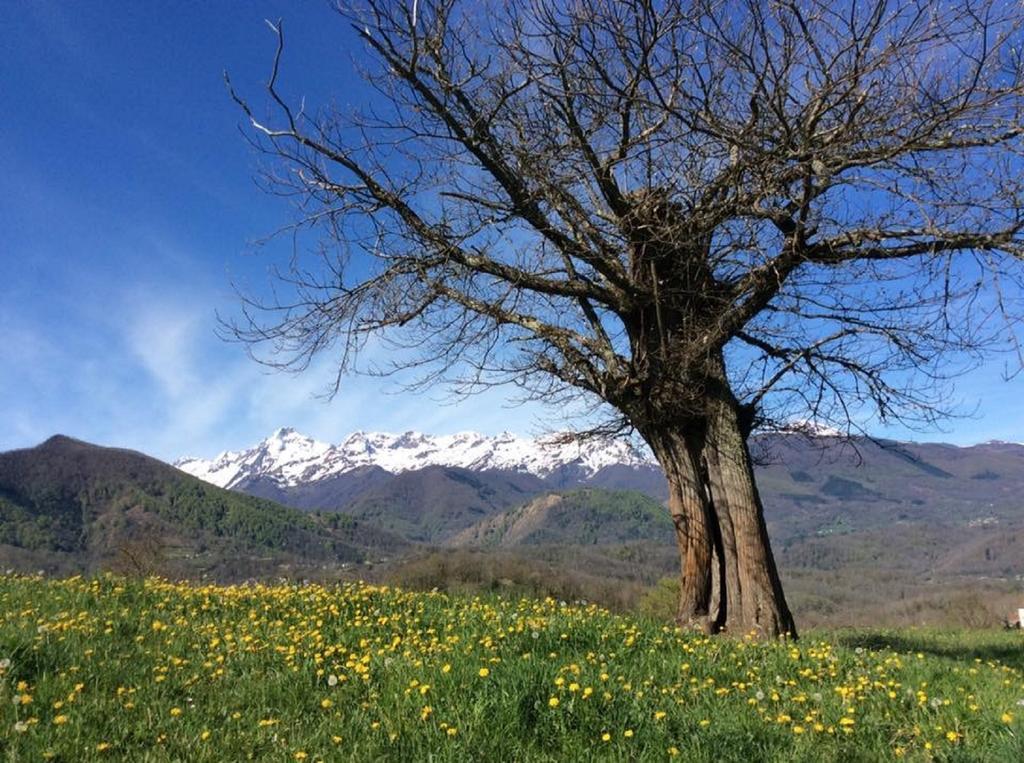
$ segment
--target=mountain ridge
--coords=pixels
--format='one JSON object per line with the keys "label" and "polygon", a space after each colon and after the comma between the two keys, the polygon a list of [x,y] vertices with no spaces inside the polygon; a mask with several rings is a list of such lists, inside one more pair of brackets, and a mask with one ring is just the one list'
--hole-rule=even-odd
{"label": "mountain ridge", "polygon": [[504,471],[525,473],[546,479],[564,472],[567,480],[584,479],[609,466],[643,467],[656,465],[653,457],[638,445],[621,440],[561,441],[557,435],[545,438],[526,438],[506,432],[493,437],[469,431],[446,435],[430,435],[411,430],[400,434],[381,432],[353,432],[335,445],[306,436],[291,428],[281,428],[252,447],[235,451],[226,451],[211,459],[185,457],[174,462],[174,466],[219,487],[232,488],[258,479],[284,487],[293,487],[347,473],[359,468],[375,466],[393,474],[435,466],[457,467],[477,471]]}

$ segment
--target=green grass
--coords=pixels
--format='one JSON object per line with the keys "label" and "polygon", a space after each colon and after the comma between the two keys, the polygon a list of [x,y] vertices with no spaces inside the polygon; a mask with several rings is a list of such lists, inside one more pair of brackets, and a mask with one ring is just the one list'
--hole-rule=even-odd
{"label": "green grass", "polygon": [[205,587],[114,578],[53,580],[0,576],[0,760],[358,760],[650,760],[743,761],[1024,760],[1024,670],[1021,633],[916,631],[812,633],[794,645],[686,635],[653,622],[549,601],[462,598],[366,586]]}

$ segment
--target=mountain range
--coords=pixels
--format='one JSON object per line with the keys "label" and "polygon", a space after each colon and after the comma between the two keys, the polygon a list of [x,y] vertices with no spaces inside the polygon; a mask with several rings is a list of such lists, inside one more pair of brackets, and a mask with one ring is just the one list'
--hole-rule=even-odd
{"label": "mountain range", "polygon": [[644,467],[656,466],[652,456],[634,444],[621,440],[562,441],[556,436],[537,439],[526,438],[507,433],[491,436],[468,432],[437,436],[411,431],[400,434],[359,431],[351,434],[335,445],[319,441],[287,428],[281,428],[253,447],[243,450],[223,453],[212,459],[188,457],[177,460],[175,466],[212,484],[227,488],[237,488],[253,481],[271,482],[280,487],[294,487],[324,480],[359,469],[375,467],[393,474],[435,466],[459,467],[473,471],[507,471],[533,475],[545,479],[586,479],[609,466]]}
{"label": "mountain range", "polygon": [[[621,512],[637,492],[659,504],[667,499],[666,480],[648,453],[630,444],[592,440],[579,445],[560,445],[506,435],[491,437],[470,433],[438,437],[421,434],[354,433],[333,447],[284,429],[251,448],[208,460],[186,459],[177,466],[207,479],[215,478],[237,490],[307,510],[338,512],[416,543],[444,546],[498,547],[589,543],[584,516],[599,515],[609,494]],[[848,443],[830,435],[764,434],[754,440],[757,474],[773,545],[784,569],[797,577],[841,570],[861,579],[890,574],[925,584],[938,578],[1012,580],[1024,574],[1024,444],[995,442],[963,447],[946,444],[881,441],[862,438]],[[636,537],[670,546],[672,533],[654,531],[656,511],[621,525],[604,516],[613,533],[599,536],[601,543],[625,543]],[[567,510],[578,518],[565,522]]]}
{"label": "mountain range", "polygon": [[[181,459],[174,467],[141,454],[57,436],[37,447],[0,454],[0,565],[22,569],[87,570],[131,560],[170,575],[203,575],[233,579],[271,575],[318,575],[359,562],[359,574],[432,587],[447,585],[454,574],[477,586],[504,579],[530,580],[530,592],[616,592],[651,584],[676,566],[664,475],[641,448],[622,442],[553,443],[512,436],[355,433],[333,446],[282,428],[254,447],[209,459]],[[952,591],[971,586],[963,601],[982,601],[976,586],[1005,595],[1024,578],[1024,445],[995,442],[966,447],[862,439],[844,443],[832,436],[771,435],[756,438],[757,477],[776,554],[796,611],[848,623],[849,612],[876,612],[893,595],[911,613],[923,597],[946,608]],[[555,587],[554,580],[585,580],[587,585]]]}

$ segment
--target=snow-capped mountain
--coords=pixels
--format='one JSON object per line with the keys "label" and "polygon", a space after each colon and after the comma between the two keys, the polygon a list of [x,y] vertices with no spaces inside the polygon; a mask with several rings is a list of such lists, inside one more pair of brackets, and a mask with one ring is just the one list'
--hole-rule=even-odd
{"label": "snow-capped mountain", "polygon": [[373,432],[354,432],[335,445],[313,439],[288,428],[281,428],[252,448],[224,453],[212,459],[183,458],[173,464],[180,469],[215,485],[231,488],[251,479],[266,478],[285,488],[314,482],[367,466],[376,466],[394,474],[435,465],[454,466],[475,470],[504,470],[528,473],[544,478],[563,468],[573,467],[585,478],[607,466],[618,465],[637,467],[654,464],[651,455],[622,440],[590,441],[582,443],[556,443],[549,439],[532,439],[505,433],[493,437],[471,432],[437,436],[411,431],[400,434]]}

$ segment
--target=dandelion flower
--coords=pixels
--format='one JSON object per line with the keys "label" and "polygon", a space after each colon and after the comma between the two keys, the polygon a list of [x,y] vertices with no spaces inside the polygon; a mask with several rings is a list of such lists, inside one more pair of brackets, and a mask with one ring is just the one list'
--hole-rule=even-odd
{"label": "dandelion flower", "polygon": [[479,669],[478,674],[480,677],[485,678],[489,676],[490,672],[488,668],[484,667],[483,667]]}
{"label": "dandelion flower", "polygon": [[559,704],[559,700],[556,696],[551,696],[548,701],[548,705],[552,708],[556,708]]}

